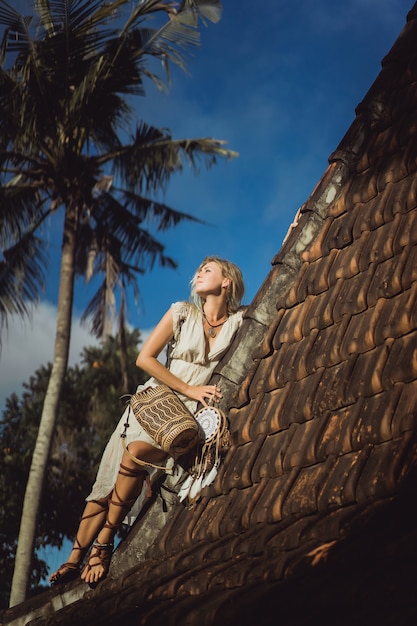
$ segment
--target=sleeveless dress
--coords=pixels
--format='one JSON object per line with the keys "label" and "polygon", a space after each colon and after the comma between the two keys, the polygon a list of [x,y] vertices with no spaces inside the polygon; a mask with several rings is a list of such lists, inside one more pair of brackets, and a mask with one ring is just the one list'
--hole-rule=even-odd
{"label": "sleeveless dress", "polygon": [[[169,368],[172,373],[182,380],[192,385],[202,385],[207,384],[215,368],[230,345],[242,321],[243,309],[239,310],[230,316],[219,330],[212,349],[207,353],[207,346],[203,326],[203,317],[196,307],[186,302],[178,302],[171,305],[173,317],[173,331],[174,341],[171,352]],[[87,497],[87,501],[104,499],[111,493],[115,484],[123,453],[121,437],[129,411],[127,406],[104,451],[92,491]],[[133,441],[144,441],[158,448],[161,448],[144,430],[131,413],[129,419],[129,425],[126,436],[126,445]],[[192,413],[196,412],[197,402],[182,395],[177,394]],[[159,385],[159,380],[151,378],[143,385],[138,385],[137,392],[145,387]],[[174,464],[174,460],[168,456],[166,472],[170,473]]]}

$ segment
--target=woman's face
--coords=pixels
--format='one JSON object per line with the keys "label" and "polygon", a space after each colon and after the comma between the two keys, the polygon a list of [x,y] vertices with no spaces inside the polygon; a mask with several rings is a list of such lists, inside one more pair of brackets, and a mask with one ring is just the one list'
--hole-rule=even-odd
{"label": "woman's face", "polygon": [[228,285],[227,284],[231,281],[223,276],[221,269],[213,260],[202,266],[196,273],[195,288],[195,293],[203,297],[209,294],[219,295],[223,287]]}

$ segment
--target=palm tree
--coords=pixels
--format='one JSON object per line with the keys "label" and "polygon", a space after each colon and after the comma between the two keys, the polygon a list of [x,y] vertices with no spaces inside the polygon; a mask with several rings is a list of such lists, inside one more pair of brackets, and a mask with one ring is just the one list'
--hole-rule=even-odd
{"label": "palm tree", "polygon": [[[199,18],[218,21],[221,9],[219,0],[184,0],[177,10],[169,0],[111,0],[36,0],[34,7],[38,22],[20,14],[4,1],[0,0],[0,24],[6,27],[0,50],[0,239],[3,256],[0,260],[0,323],[5,325],[10,314],[26,315],[38,298],[44,282],[46,246],[42,237],[47,226],[59,215],[62,222],[61,265],[53,365],[44,403],[24,500],[11,594],[11,607],[26,597],[40,497],[60,395],[68,360],[75,277],[101,275],[104,280],[85,311],[97,336],[105,335],[107,314],[115,307],[115,291],[129,286],[138,289],[138,276],[157,261],[164,266],[176,265],[150,230],[149,223],[157,232],[192,218],[157,201],[157,192],[165,187],[174,173],[182,169],[185,161],[195,168],[201,159],[209,167],[219,158],[236,155],[224,148],[224,142],[212,139],[173,140],[169,132],[139,122],[132,133],[129,126],[134,118],[133,97],[145,95],[144,81],[147,77],[161,87],[162,79],[149,67],[148,60],[155,58],[161,62],[168,78],[171,63],[185,69],[184,56],[189,47],[198,44]],[[152,28],[148,25],[150,16],[157,24]],[[122,10],[131,5],[129,16]]]}

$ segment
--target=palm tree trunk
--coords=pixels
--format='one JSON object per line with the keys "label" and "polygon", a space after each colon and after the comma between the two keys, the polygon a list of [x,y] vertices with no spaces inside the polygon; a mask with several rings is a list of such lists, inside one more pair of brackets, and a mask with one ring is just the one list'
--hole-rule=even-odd
{"label": "palm tree trunk", "polygon": [[127,354],[126,330],[125,321],[125,290],[123,285],[122,287],[122,291],[120,307],[119,322],[118,335],[119,333],[120,353],[121,377],[121,390],[122,394],[129,394],[129,388],[128,369]]}
{"label": "palm tree trunk", "polygon": [[10,607],[23,602],[26,598],[29,585],[36,533],[36,524],[39,511],[46,468],[58,410],[61,389],[66,373],[69,352],[75,271],[74,265],[76,245],[77,219],[77,211],[67,209],[65,219],[62,250],[55,344],[52,369],[45,397],[39,428],[24,498],[11,590]]}

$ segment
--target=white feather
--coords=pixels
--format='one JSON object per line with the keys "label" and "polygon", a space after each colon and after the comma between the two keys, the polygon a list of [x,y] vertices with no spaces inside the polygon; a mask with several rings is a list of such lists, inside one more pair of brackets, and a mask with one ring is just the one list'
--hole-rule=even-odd
{"label": "white feather", "polygon": [[202,487],[202,481],[203,477],[201,475],[200,477],[196,479],[193,483],[189,492],[189,497],[192,501],[193,500],[200,494]]}
{"label": "white feather", "polygon": [[188,495],[193,482],[194,482],[194,476],[190,475],[189,475],[184,482],[181,487],[178,493],[178,496],[181,503]]}
{"label": "white feather", "polygon": [[202,482],[202,487],[208,486],[209,485],[213,483],[217,475],[218,471],[218,464],[216,463],[204,478]]}

